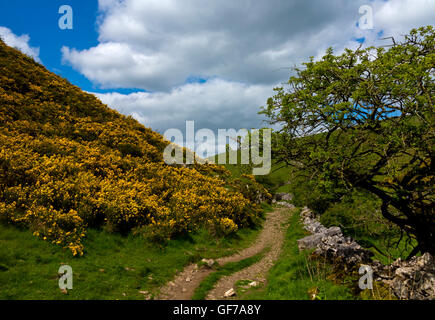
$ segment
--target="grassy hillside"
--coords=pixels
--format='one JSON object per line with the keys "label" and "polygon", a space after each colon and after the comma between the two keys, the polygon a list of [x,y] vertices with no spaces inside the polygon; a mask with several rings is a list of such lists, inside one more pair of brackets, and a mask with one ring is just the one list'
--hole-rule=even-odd
{"label": "grassy hillside", "polygon": [[30,58],[0,41],[0,220],[31,230],[35,236],[52,243],[70,249],[74,255],[82,255],[86,250],[83,241],[90,228],[103,228],[107,231],[127,234],[132,230],[160,242],[204,228],[216,236],[229,234],[241,228],[253,225],[258,221],[259,209],[225,178],[229,174],[221,167],[212,165],[170,166],[164,164],[162,153],[168,142],[159,134],[143,126],[133,119],[122,115],[104,105],[95,97],[82,91],[64,79],[50,72]]}

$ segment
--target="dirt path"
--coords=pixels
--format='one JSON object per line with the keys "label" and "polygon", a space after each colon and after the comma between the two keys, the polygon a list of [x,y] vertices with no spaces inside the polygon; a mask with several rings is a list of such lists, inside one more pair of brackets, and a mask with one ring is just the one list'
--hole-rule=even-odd
{"label": "dirt path", "polygon": [[[272,212],[267,214],[263,229],[256,240],[253,245],[231,256],[223,257],[215,260],[221,265],[231,262],[236,262],[252,256],[260,252],[266,248],[270,248],[263,259],[255,264],[232,275],[221,279],[207,297],[207,299],[223,299],[225,292],[233,287],[236,281],[247,279],[264,283],[266,274],[269,269],[278,257],[281,250],[284,237],[284,232],[283,223],[288,220],[288,208],[278,208]],[[204,279],[215,270],[204,267],[200,268],[195,264],[188,266],[171,281],[161,289],[161,293],[158,299],[167,300],[188,300],[192,297],[195,290]]]}

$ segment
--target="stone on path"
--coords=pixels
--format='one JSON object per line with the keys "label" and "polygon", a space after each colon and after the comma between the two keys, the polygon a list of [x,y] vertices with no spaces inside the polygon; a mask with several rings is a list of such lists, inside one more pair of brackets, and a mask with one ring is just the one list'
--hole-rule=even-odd
{"label": "stone on path", "polygon": [[234,289],[232,288],[230,289],[224,293],[224,297],[228,298],[236,295],[236,293]]}

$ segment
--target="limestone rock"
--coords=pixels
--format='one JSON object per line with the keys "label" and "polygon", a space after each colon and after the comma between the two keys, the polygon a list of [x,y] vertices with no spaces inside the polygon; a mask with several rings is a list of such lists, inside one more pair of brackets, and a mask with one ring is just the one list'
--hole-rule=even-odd
{"label": "limestone rock", "polygon": [[224,293],[224,297],[228,298],[236,295],[236,293],[234,289],[232,288],[230,289]]}
{"label": "limestone rock", "polygon": [[381,281],[389,285],[395,295],[400,299],[431,300],[435,300],[435,258],[427,252],[419,257],[414,257],[406,261],[398,259],[391,264],[387,266],[382,265],[379,261],[372,261],[373,252],[363,248],[350,237],[344,237],[340,228],[336,227],[326,228],[318,221],[313,213],[308,208],[304,208],[300,214],[305,230],[309,231],[311,235],[298,240],[298,246],[300,250],[309,249],[315,249],[314,253],[335,262],[343,263],[344,266],[357,266],[362,264],[366,264],[372,267],[375,281]]}
{"label": "limestone rock", "polygon": [[275,194],[275,199],[278,201],[292,201],[293,199],[293,195],[288,193],[279,193]]}
{"label": "limestone rock", "polygon": [[323,235],[321,234],[314,234],[309,236],[308,236],[298,240],[298,242],[297,240],[299,250],[312,249],[316,248],[317,246],[321,244],[322,239]]}
{"label": "limestone rock", "polygon": [[294,209],[295,207],[294,205],[284,201],[278,201],[280,202],[276,202],[275,204],[281,206],[288,207],[286,208]]}
{"label": "limestone rock", "polygon": [[360,263],[369,262],[372,255],[370,251],[364,249],[358,244],[348,237],[344,237],[340,228],[338,227],[333,227],[327,228],[322,225],[311,212],[308,208],[304,208],[301,213],[301,216],[303,220],[304,228],[312,234],[302,239],[298,240],[298,246],[300,250],[309,249],[316,249],[314,254],[323,256],[333,261],[337,261],[338,260],[349,265],[356,265]]}
{"label": "limestone rock", "polygon": [[204,265],[210,268],[212,268],[215,264],[215,260],[211,259],[202,259],[201,262],[205,264]]}
{"label": "limestone rock", "polygon": [[388,266],[377,265],[374,269],[377,277],[386,283],[390,285],[395,295],[400,299],[425,300],[435,300],[435,260],[433,256],[428,253],[426,253],[419,257],[414,257],[405,262],[398,258],[395,262]]}

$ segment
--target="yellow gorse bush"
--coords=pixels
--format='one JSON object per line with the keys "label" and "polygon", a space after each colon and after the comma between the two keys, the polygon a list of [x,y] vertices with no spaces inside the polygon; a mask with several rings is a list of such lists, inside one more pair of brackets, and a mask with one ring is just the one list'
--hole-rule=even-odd
{"label": "yellow gorse bush", "polygon": [[75,255],[82,255],[84,251],[83,241],[87,228],[104,226],[115,232],[128,232],[133,229],[142,231],[146,236],[160,240],[166,240],[183,233],[192,232],[204,227],[217,235],[228,234],[256,222],[258,210],[249,198],[240,193],[238,184],[231,186],[227,180],[228,172],[220,166],[195,164],[189,167],[169,166],[163,163],[162,153],[168,142],[159,134],[143,126],[133,119],[122,115],[104,105],[94,96],[83,92],[63,79],[49,72],[30,58],[7,46],[0,39],[0,220],[29,228],[37,237],[69,249]]}

